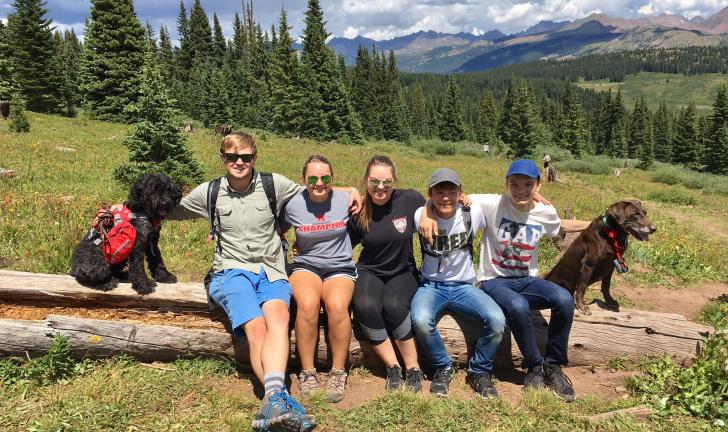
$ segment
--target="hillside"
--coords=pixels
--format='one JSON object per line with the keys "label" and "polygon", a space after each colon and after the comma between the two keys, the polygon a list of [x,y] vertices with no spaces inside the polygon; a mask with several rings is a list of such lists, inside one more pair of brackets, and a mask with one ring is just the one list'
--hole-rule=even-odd
{"label": "hillside", "polygon": [[585,81],[578,82],[579,87],[605,93],[611,89],[614,94],[619,88],[622,93],[626,106],[632,109],[635,98],[644,97],[650,110],[654,111],[658,108],[660,101],[664,99],[673,112],[677,112],[680,108],[692,102],[696,104],[696,108],[701,115],[707,115],[712,113],[712,105],[714,101],[714,95],[720,83],[728,83],[728,74],[707,74],[688,76],[673,74],[646,72],[641,72],[635,75],[628,75],[624,82],[610,83],[605,80]]}

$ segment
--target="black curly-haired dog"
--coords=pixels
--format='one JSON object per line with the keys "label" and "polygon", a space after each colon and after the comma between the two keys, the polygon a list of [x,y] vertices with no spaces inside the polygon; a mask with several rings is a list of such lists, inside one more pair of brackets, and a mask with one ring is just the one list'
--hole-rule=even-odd
{"label": "black curly-haired dog", "polygon": [[164,174],[146,174],[132,186],[125,205],[136,217],[130,221],[136,230],[136,241],[127,261],[112,265],[104,257],[99,239],[93,235],[85,235],[73,253],[70,274],[81,284],[88,287],[105,291],[111,290],[117,286],[119,279],[125,279],[127,275],[124,270],[128,266],[128,278],[136,292],[143,295],[153,292],[156,283],[148,278],[144,268],[144,256],[148,261],[149,269],[154,280],[164,283],[173,283],[177,281],[176,277],[165,268],[158,245],[160,234],[161,222],[170,210],[179,204],[182,194],[180,187]]}

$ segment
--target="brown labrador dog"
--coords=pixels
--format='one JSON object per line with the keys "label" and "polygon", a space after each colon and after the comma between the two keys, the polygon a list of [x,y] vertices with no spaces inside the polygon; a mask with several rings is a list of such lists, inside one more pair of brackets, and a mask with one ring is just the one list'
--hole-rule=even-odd
{"label": "brown labrador dog", "polygon": [[620,255],[625,252],[629,235],[641,241],[647,241],[650,235],[656,231],[656,227],[647,216],[647,212],[639,201],[620,201],[611,205],[604,214],[596,218],[574,241],[557,264],[544,278],[557,284],[570,291],[574,296],[577,309],[587,315],[592,314],[584,301],[584,295],[588,286],[601,280],[601,290],[608,309],[619,311],[619,304],[610,294],[611,277],[614,271],[623,272],[628,271]]}

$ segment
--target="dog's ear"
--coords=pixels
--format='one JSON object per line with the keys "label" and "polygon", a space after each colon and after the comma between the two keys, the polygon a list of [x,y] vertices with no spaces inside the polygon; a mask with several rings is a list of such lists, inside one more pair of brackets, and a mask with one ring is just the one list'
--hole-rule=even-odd
{"label": "dog's ear", "polygon": [[150,181],[151,175],[149,174],[145,174],[133,184],[130,190],[126,203],[127,208],[133,212],[143,212],[145,205],[144,201],[143,201],[149,181]]}
{"label": "dog's ear", "polygon": [[621,226],[625,222],[626,218],[626,208],[629,202],[623,201],[619,201],[614,203],[608,208],[607,213],[614,219],[617,224]]}

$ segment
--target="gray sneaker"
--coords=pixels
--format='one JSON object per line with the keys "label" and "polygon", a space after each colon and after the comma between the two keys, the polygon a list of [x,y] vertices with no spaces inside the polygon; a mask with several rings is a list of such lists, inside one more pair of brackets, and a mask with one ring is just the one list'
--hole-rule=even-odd
{"label": "gray sneaker", "polygon": [[536,390],[545,388],[544,377],[544,369],[543,365],[533,366],[534,367],[529,368],[525,376],[522,390],[527,391],[530,389]]}
{"label": "gray sneaker", "polygon": [[432,378],[430,389],[430,393],[437,396],[444,397],[448,395],[449,391],[449,384],[451,380],[453,371],[454,370],[450,367],[446,368],[441,368],[436,370]]}
{"label": "gray sneaker", "polygon": [[256,432],[307,432],[313,430],[316,424],[313,418],[305,413],[305,409],[290,395],[284,386],[279,392],[272,392],[264,396],[263,402],[255,418],[252,423],[252,429]]}
{"label": "gray sneaker", "polygon": [[568,402],[574,401],[577,398],[570,379],[563,372],[560,365],[546,363],[544,366],[544,371],[545,375],[544,380],[546,386],[551,389],[556,396]]}
{"label": "gray sneaker", "polygon": [[418,368],[410,368],[406,370],[405,375],[404,386],[405,390],[417,393],[422,391],[422,381],[423,375],[422,371]]}
{"label": "gray sneaker", "polygon": [[398,364],[387,366],[387,374],[386,378],[385,385],[387,391],[391,391],[398,390],[402,385],[402,368]]}
{"label": "gray sneaker", "polygon": [[320,383],[318,378],[316,369],[309,369],[305,370],[302,370],[299,375],[299,383],[301,395],[305,396],[309,396],[312,392],[319,389]]}
{"label": "gray sneaker", "polygon": [[338,369],[332,368],[328,375],[328,378],[326,392],[328,398],[331,402],[336,403],[344,399],[347,377],[346,371]]}

